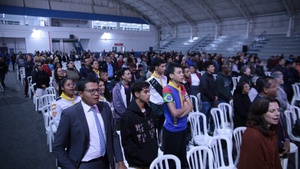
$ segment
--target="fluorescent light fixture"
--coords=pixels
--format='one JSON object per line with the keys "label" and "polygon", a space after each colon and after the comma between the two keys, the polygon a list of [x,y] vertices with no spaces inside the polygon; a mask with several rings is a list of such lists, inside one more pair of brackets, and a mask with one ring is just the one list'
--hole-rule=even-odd
{"label": "fluorescent light fixture", "polygon": [[106,40],[111,38],[111,33],[108,33],[106,32],[101,35],[101,39],[105,39]]}

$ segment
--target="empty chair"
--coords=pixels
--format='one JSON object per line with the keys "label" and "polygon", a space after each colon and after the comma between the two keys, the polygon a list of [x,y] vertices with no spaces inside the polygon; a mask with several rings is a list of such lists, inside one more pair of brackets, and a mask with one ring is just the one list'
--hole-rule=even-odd
{"label": "empty chair", "polygon": [[202,113],[198,112],[194,112],[189,114],[188,119],[191,125],[192,140],[194,144],[199,145],[203,145],[208,146],[209,142],[212,138],[212,137],[208,135],[207,126],[206,115]]}
{"label": "empty chair", "polygon": [[233,130],[230,126],[234,124],[229,124],[229,120],[228,120],[226,115],[225,114],[221,109],[217,108],[215,108],[211,109],[211,112],[210,112],[213,118],[214,125],[215,127],[214,132],[214,136],[220,135],[224,135],[228,137],[227,138],[231,139],[232,137]]}
{"label": "empty chair", "polygon": [[233,108],[230,104],[226,103],[220,103],[218,106],[218,108],[222,110],[224,114],[225,118],[226,117],[225,119],[227,124],[226,124],[229,128],[233,129],[234,128],[233,123],[233,116],[234,116],[233,112]]}
{"label": "empty chair", "polygon": [[[214,161],[214,163],[213,164],[215,169],[219,169],[223,168],[230,169],[234,169],[236,168],[233,162],[232,155],[232,143],[231,139],[228,139],[227,137],[219,135],[220,136],[214,136],[209,145],[213,153]],[[226,148],[223,148],[224,147]]]}
{"label": "empty chair", "polygon": [[293,92],[294,93],[291,103],[292,106],[295,106],[296,102],[296,101],[300,101],[300,83],[294,83],[296,84],[292,84]]}
{"label": "empty chair", "polygon": [[187,158],[188,164],[190,169],[213,169],[213,154],[211,150],[206,146],[198,146],[191,149],[187,152]]}
{"label": "empty chair", "polygon": [[194,107],[192,111],[193,112],[200,112],[199,105],[199,101],[197,97],[193,95],[190,95],[190,98],[192,102]]}
{"label": "empty chair", "polygon": [[28,94],[29,98],[30,98],[34,97],[32,96],[34,93],[34,87],[36,83],[32,83],[32,76],[28,76],[27,78],[28,84]]}
{"label": "empty chair", "polygon": [[240,150],[242,142],[242,136],[243,134],[246,129],[246,127],[238,127],[234,129],[233,134],[234,138],[234,142],[236,150],[236,157],[234,162],[235,166],[237,166],[239,159],[240,154]]}
{"label": "empty chair", "polygon": [[[151,164],[149,169],[180,169],[181,167],[181,163],[179,159],[179,158],[174,155],[169,154],[165,154],[167,155],[158,156]],[[176,162],[175,163],[175,168],[170,168],[170,161]]]}

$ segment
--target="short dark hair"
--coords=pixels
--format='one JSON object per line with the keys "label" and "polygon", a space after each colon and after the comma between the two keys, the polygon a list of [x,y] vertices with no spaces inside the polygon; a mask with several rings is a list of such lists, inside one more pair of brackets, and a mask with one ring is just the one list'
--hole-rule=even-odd
{"label": "short dark hair", "polygon": [[250,127],[257,126],[264,136],[270,136],[272,132],[271,131],[271,130],[275,130],[275,126],[273,125],[272,124],[270,130],[268,126],[268,125],[264,118],[263,117],[264,114],[268,112],[270,102],[277,102],[279,106],[279,104],[278,100],[272,97],[261,97],[263,98],[256,99],[252,105],[250,111],[247,122],[247,126]]}
{"label": "short dark hair", "polygon": [[169,82],[170,78],[169,75],[172,74],[174,74],[175,68],[182,68],[181,65],[180,65],[177,63],[171,63],[168,65],[168,69],[166,69],[165,73],[165,77],[166,75]]}
{"label": "short dark hair", "polygon": [[126,73],[124,72],[127,71],[127,70],[131,72],[129,68],[121,68],[117,73],[116,81],[120,81],[122,76]]}
{"label": "short dark hair", "polygon": [[208,69],[210,65],[214,65],[215,64],[211,61],[205,61],[203,67],[204,65],[204,69],[207,70],[207,67]]}
{"label": "short dark hair", "polygon": [[150,84],[148,82],[144,81],[138,81],[134,83],[131,87],[131,92],[134,97],[135,97],[135,92],[139,92],[138,93],[142,91],[142,90],[150,87]]}
{"label": "short dark hair", "polygon": [[78,92],[79,91],[83,92],[84,91],[86,86],[85,85],[90,82],[93,83],[97,83],[98,85],[98,80],[95,78],[85,78],[77,82],[76,88]]}
{"label": "short dark hair", "polygon": [[256,82],[256,89],[258,93],[261,93],[262,92],[264,88],[268,88],[272,85],[269,83],[269,80],[273,79],[274,81],[274,78],[270,76],[261,76],[263,77],[259,77]]}
{"label": "short dark hair", "polygon": [[165,60],[158,58],[154,60],[152,64],[152,65],[155,69],[156,66],[160,66],[161,64],[165,64],[166,63]]}

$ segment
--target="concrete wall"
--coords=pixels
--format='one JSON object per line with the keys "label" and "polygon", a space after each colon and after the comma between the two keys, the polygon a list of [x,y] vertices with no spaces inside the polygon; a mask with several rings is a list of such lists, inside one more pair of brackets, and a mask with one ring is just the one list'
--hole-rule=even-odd
{"label": "concrete wall", "polygon": [[[156,31],[145,32],[131,31],[109,30],[94,29],[86,28],[74,28],[52,27],[21,26],[0,25],[0,36],[3,40],[8,39],[21,38],[25,39],[26,51],[22,52],[33,52],[36,50],[52,50],[59,48],[61,50],[65,49],[64,53],[65,52],[69,52],[70,48],[74,48],[72,43],[65,44],[60,40],[59,44],[52,44],[52,39],[65,39],[69,39],[69,35],[72,34],[81,41],[82,45],[85,50],[97,51],[101,51],[104,49],[107,51],[111,51],[115,43],[122,43],[123,45],[128,51],[132,49],[135,51],[147,51],[149,47],[155,45],[156,39]],[[15,44],[10,40],[9,42],[5,42],[8,48],[15,48]]]}

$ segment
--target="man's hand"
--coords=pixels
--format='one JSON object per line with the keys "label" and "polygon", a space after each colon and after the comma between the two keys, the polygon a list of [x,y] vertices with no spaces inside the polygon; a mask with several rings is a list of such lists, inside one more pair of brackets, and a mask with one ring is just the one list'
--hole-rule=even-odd
{"label": "man's hand", "polygon": [[117,168],[120,169],[127,169],[127,168],[124,163],[123,161],[119,162],[118,161],[118,165]]}
{"label": "man's hand", "polygon": [[288,155],[290,152],[290,141],[286,140],[284,143],[284,152],[281,154],[285,155]]}

